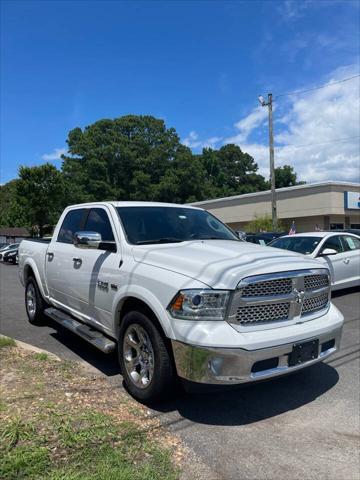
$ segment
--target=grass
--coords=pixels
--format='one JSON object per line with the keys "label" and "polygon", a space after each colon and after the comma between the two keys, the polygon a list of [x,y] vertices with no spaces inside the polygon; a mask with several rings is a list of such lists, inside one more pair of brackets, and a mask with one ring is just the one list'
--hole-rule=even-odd
{"label": "grass", "polygon": [[1,336],[0,339],[0,348],[8,347],[12,347],[16,346],[16,343],[14,339],[7,337]]}
{"label": "grass", "polygon": [[41,361],[45,361],[49,359],[49,355],[46,353],[44,352],[34,353],[34,358]]}
{"label": "grass", "polygon": [[170,453],[157,445],[137,426],[131,422],[115,422],[111,416],[92,411],[82,414],[69,415],[62,413],[41,415],[36,423],[24,422],[18,417],[2,425],[0,436],[0,479],[12,480],[26,478],[60,480],[91,480],[116,480],[175,480],[178,474],[172,463]]}
{"label": "grass", "polygon": [[176,480],[180,472],[174,463],[172,452],[157,433],[158,426],[150,423],[140,406],[127,398],[122,399],[122,393],[113,390],[109,396],[109,384],[88,374],[81,375],[77,364],[63,363],[38,353],[24,352],[18,349],[2,349],[0,361],[1,369],[13,379],[11,385],[6,381],[2,387],[0,434],[0,480],[133,480]]}

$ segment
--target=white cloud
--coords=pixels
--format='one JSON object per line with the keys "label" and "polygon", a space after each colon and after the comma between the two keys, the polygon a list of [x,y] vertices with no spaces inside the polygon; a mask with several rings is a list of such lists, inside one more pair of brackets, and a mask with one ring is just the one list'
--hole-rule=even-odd
{"label": "white cloud", "polygon": [[66,148],[55,148],[53,152],[49,153],[46,153],[41,156],[41,159],[45,161],[50,161],[61,160],[61,155],[66,154],[67,150]]}
{"label": "white cloud", "polygon": [[222,137],[217,136],[211,137],[205,140],[201,140],[200,141],[199,136],[196,131],[191,131],[188,136],[181,142],[185,145],[192,149],[213,148],[215,148],[218,143],[222,141]]}
{"label": "white cloud", "polygon": [[260,106],[256,108],[247,116],[236,123],[234,125],[238,132],[236,135],[231,137],[226,140],[226,143],[238,143],[245,142],[252,131],[265,123],[268,114],[266,108]]}
{"label": "white cloud", "polygon": [[279,2],[277,7],[277,11],[282,19],[282,20],[287,21],[291,21],[296,20],[303,16],[304,12],[308,7],[316,5],[317,2],[313,2],[310,0],[286,0]]}
{"label": "white cloud", "polygon": [[[359,77],[347,82],[335,84],[323,89],[315,90],[305,95],[295,95],[286,100],[285,112],[280,119],[275,119],[275,161],[277,166],[288,164],[292,165],[300,178],[309,182],[313,181],[334,180],[359,181],[360,173],[360,92]],[[259,166],[260,173],[265,174],[268,178],[268,168],[269,158],[267,142],[264,136],[264,143],[257,143],[247,141],[250,132],[262,125],[260,120],[256,121],[256,109],[246,117],[238,122],[235,126],[241,132],[233,137],[225,139],[223,143],[236,143],[246,152],[252,155]],[[329,83],[357,74],[355,66],[339,68],[327,79]]]}
{"label": "white cloud", "polygon": [[199,141],[198,140],[198,135],[195,131],[191,131],[188,136],[183,140],[183,144],[191,148],[195,149],[201,146],[201,142]]}

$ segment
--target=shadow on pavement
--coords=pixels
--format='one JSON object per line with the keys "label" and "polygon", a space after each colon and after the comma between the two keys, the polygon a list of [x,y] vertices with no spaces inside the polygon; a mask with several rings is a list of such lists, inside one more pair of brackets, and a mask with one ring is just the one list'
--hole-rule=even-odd
{"label": "shadow on pavement", "polygon": [[54,322],[49,319],[46,323],[46,325],[54,329],[55,332],[50,333],[51,336],[82,359],[109,377],[118,375],[121,373],[116,351],[110,354],[105,354],[84,340],[60,325]]}
{"label": "shadow on pavement", "polygon": [[315,400],[337,384],[339,377],[337,371],[332,367],[322,362],[313,366],[288,376],[260,383],[223,388],[219,390],[213,389],[202,394],[180,395],[175,399],[159,405],[152,405],[152,409],[162,416],[172,412],[177,412],[175,421],[170,420],[164,423],[178,431],[190,424],[188,421],[204,424],[230,426],[250,424],[277,416],[288,411],[297,409]]}

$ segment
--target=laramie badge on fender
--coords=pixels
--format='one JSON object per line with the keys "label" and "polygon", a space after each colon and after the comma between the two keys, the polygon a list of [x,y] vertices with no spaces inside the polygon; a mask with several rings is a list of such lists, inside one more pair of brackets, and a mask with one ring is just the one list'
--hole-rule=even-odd
{"label": "laramie badge on fender", "polygon": [[108,290],[109,283],[107,282],[102,281],[98,280],[97,283],[97,287],[102,290]]}

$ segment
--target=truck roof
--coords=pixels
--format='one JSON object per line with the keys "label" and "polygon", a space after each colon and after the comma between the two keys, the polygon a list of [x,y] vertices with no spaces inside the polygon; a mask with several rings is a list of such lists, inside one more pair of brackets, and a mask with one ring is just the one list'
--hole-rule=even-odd
{"label": "truck roof", "polygon": [[137,207],[141,206],[148,207],[180,207],[192,209],[204,210],[202,208],[196,207],[189,205],[178,204],[174,203],[156,202],[134,201],[101,201],[97,202],[92,202],[70,205],[66,208],[77,207],[82,207],[98,205],[110,205],[116,207]]}

